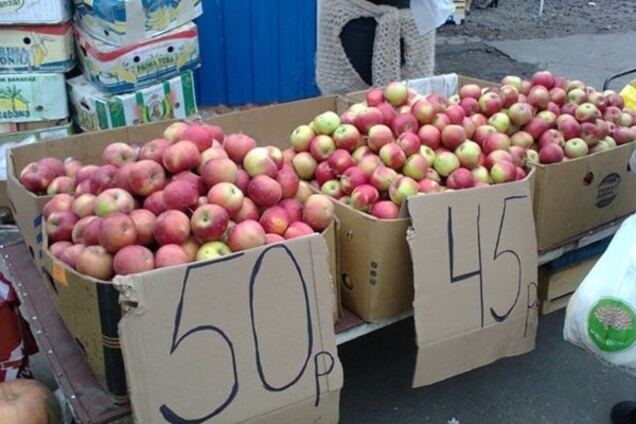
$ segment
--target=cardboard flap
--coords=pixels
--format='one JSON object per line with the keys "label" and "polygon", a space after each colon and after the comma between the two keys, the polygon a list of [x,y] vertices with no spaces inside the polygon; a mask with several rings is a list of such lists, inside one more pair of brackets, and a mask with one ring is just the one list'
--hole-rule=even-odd
{"label": "cardboard flap", "polygon": [[537,255],[531,196],[531,176],[523,181],[485,188],[409,197],[408,206],[413,225],[408,237],[413,262],[415,295],[413,304],[419,351],[414,379],[414,387],[428,385],[484,365],[503,357],[524,353],[534,349],[537,320]]}
{"label": "cardboard flap", "polygon": [[338,402],[325,400],[337,397],[343,381],[341,365],[338,359],[333,326],[332,305],[326,246],[323,236],[316,235],[222,257],[213,261],[172,268],[116,279],[123,303],[136,302],[138,306],[127,312],[120,322],[119,328],[130,391],[136,422],[198,422],[241,423],[260,417],[276,416],[279,422],[292,422],[299,416],[335,423],[338,416]]}

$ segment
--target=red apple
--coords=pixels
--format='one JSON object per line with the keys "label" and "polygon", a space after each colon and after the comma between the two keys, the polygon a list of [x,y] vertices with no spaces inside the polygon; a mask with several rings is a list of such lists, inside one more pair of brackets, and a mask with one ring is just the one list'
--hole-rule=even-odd
{"label": "red apple", "polygon": [[396,170],[400,170],[403,166],[406,160],[406,156],[400,147],[395,143],[390,143],[383,146],[379,151],[379,155],[382,161],[385,165],[390,167]]}
{"label": "red apple", "polygon": [[127,163],[134,163],[137,159],[137,154],[133,148],[129,145],[125,143],[117,142],[119,143],[113,143],[108,145],[105,149],[102,156],[102,160],[103,164],[108,165],[112,165],[118,167],[120,167]]}
{"label": "red apple", "polygon": [[279,202],[278,206],[283,208],[287,213],[288,218],[290,223],[293,222],[302,220],[302,214],[303,206],[297,199],[291,198],[287,198],[289,199],[284,199]]}
{"label": "red apple", "polygon": [[369,147],[372,151],[377,152],[385,145],[394,141],[393,131],[389,127],[380,124],[381,125],[376,125],[370,128],[368,132],[368,138],[367,142]]}
{"label": "red apple", "polygon": [[555,85],[555,81],[554,77],[552,73],[548,71],[540,71],[533,74],[531,82],[532,82],[532,85],[538,86],[542,86],[549,90]]}
{"label": "red apple", "polygon": [[262,214],[259,221],[264,230],[268,233],[273,233],[282,236],[291,222],[286,209],[280,206],[274,206],[266,209]]}
{"label": "red apple", "polygon": [[237,178],[238,168],[236,164],[231,160],[226,158],[227,159],[214,159],[208,162],[204,167],[201,173],[202,178],[207,187],[210,187],[221,182],[226,182],[235,183]]}
{"label": "red apple", "polygon": [[215,159],[225,159],[229,158],[227,152],[221,147],[217,146],[213,146],[206,150],[200,154],[200,160],[198,165],[196,168],[197,173],[200,174],[202,173],[203,169],[208,162]]}
{"label": "red apple", "polygon": [[230,216],[232,216],[240,211],[243,205],[244,199],[244,193],[233,184],[226,182],[215,184],[209,191],[207,197],[209,203],[221,206],[227,211]]}
{"label": "red apple", "polygon": [[174,244],[182,244],[187,240],[190,235],[191,228],[190,225],[190,220],[186,214],[180,211],[174,210],[169,210],[162,213],[157,217],[154,228],[154,237],[159,245]]}
{"label": "red apple", "polygon": [[517,102],[519,97],[519,93],[517,89],[512,85],[502,85],[499,89],[499,93],[502,99],[503,108],[508,108]]}
{"label": "red apple", "polygon": [[160,190],[164,187],[166,179],[163,167],[157,162],[150,160],[141,160],[133,165],[130,171],[129,178],[129,184],[135,194],[146,197],[155,192]]}
{"label": "red apple", "polygon": [[372,154],[368,154],[359,161],[358,166],[364,172],[367,177],[369,177],[377,167],[383,165],[383,161],[379,156]]}
{"label": "red apple", "polygon": [[422,179],[426,177],[429,165],[428,160],[423,156],[419,154],[414,154],[408,157],[402,169],[402,173],[407,176],[416,180]]}
{"label": "red apple", "polygon": [[189,124],[182,122],[175,122],[166,128],[163,134],[163,137],[172,143],[174,143],[181,139],[183,133],[189,126]]}
{"label": "red apple", "polygon": [[89,246],[82,250],[76,260],[76,268],[79,273],[104,281],[109,280],[113,277],[113,256],[109,253],[101,246]]}
{"label": "red apple", "polygon": [[539,152],[539,158],[541,163],[548,164],[552,163],[561,162],[564,157],[564,153],[562,147],[555,143],[549,143],[542,147]]}
{"label": "red apple", "polygon": [[438,182],[427,178],[419,181],[418,186],[418,188],[419,192],[424,193],[436,193],[441,191],[441,187]]}
{"label": "red apple", "polygon": [[259,210],[255,203],[249,198],[245,196],[241,209],[237,213],[232,216],[233,220],[237,223],[247,220],[259,220]]}
{"label": "red apple", "polygon": [[279,183],[272,178],[265,175],[259,175],[252,179],[248,185],[247,193],[257,206],[268,207],[273,206],[281,200],[282,196],[282,189]]}
{"label": "red apple", "polygon": [[163,155],[166,149],[170,146],[171,142],[167,140],[162,138],[157,138],[159,139],[154,139],[143,145],[140,151],[139,156],[139,160],[152,160],[159,163],[162,163]]}
{"label": "red apple", "polygon": [[394,134],[398,135],[409,132],[412,133],[416,133],[419,127],[418,122],[414,116],[410,113],[401,113],[395,117],[391,123],[391,127],[394,133]]}
{"label": "red apple", "polygon": [[160,247],[155,254],[154,261],[154,265],[156,269],[172,266],[181,265],[193,261],[190,256],[181,246],[174,244],[169,244]]}
{"label": "red apple", "polygon": [[195,206],[198,200],[199,194],[198,190],[191,182],[183,180],[175,180],[166,185],[166,186],[163,190],[163,200],[167,209],[186,210]]}
{"label": "red apple", "polygon": [[[275,177],[278,171],[278,167],[270,155],[269,150],[265,147],[256,147],[249,151],[245,156],[243,160],[243,167],[250,177],[255,177],[259,175],[266,175],[271,177]],[[294,159],[298,158],[302,154],[298,154]]]}
{"label": "red apple", "polygon": [[353,152],[357,147],[361,137],[359,132],[357,128],[350,124],[342,124],[334,131],[333,135],[333,139],[337,148],[339,149],[343,149],[349,152]]}
{"label": "red apple", "polygon": [[120,212],[114,212],[107,216],[102,218],[99,230],[98,237],[99,244],[105,248],[109,253],[114,253],[126,246],[135,244],[137,239],[138,233],[133,221],[128,215]]}
{"label": "red apple", "polygon": [[48,237],[51,242],[66,241],[70,241],[72,237],[72,232],[73,228],[79,219],[74,213],[69,210],[64,210],[60,211],[52,211],[46,220],[45,228]]}
{"label": "red apple", "polygon": [[449,175],[447,179],[447,187],[455,190],[471,188],[475,186],[475,180],[473,175],[471,171],[465,168],[458,168]]}
{"label": "red apple", "polygon": [[117,188],[111,188],[100,193],[95,199],[94,205],[95,215],[102,217],[114,212],[121,212],[127,214],[131,212],[135,207],[135,203],[132,195],[123,189]]}
{"label": "red apple", "polygon": [[63,252],[65,250],[73,245],[71,242],[67,241],[59,241],[61,242],[56,242],[52,244],[49,246],[49,250],[54,257],[60,259]]}
{"label": "red apple", "polygon": [[574,116],[578,121],[583,122],[593,122],[597,119],[601,117],[601,113],[596,106],[590,103],[583,103],[576,108]]}
{"label": "red apple", "polygon": [[[194,144],[198,148],[199,152],[201,152],[211,147],[214,139],[213,134],[201,125],[197,125],[193,124],[184,130],[179,139],[181,141],[188,141]],[[221,138],[219,142],[223,141]]]}
{"label": "red apple", "polygon": [[527,158],[527,149],[517,146],[510,146],[510,153],[512,157],[513,164],[517,166],[522,168],[526,166]]}
{"label": "red apple", "polygon": [[65,175],[65,170],[64,163],[59,159],[50,157],[46,157],[41,159],[37,162],[41,166],[49,168],[53,171],[54,177],[52,178]]}
{"label": "red apple", "polygon": [[433,120],[435,116],[435,109],[433,105],[429,101],[425,99],[419,99],[412,107],[412,113],[415,118],[420,125],[432,124]]}
{"label": "red apple", "polygon": [[315,178],[319,185],[323,184],[327,181],[335,179],[336,175],[328,161],[324,161],[319,163],[315,170]]}
{"label": "red apple", "polygon": [[[388,191],[389,188],[399,176],[397,172],[391,168],[384,166],[378,166],[373,172],[369,178],[369,183],[379,191]],[[358,185],[365,184],[363,183]]]}
{"label": "red apple", "polygon": [[366,134],[371,127],[375,125],[382,124],[384,121],[384,117],[381,111],[374,107],[369,107],[357,113],[354,120],[354,124],[358,129],[361,133]]}
{"label": "red apple", "polygon": [[527,99],[530,104],[542,110],[546,109],[548,104],[551,99],[550,94],[547,88],[541,85],[538,85],[531,88]]}
{"label": "red apple", "polygon": [[208,204],[199,207],[195,210],[190,221],[190,227],[193,235],[202,242],[220,240],[224,235],[228,225],[229,220],[229,216],[226,210],[220,206],[213,204]]}
{"label": "red apple", "polygon": [[367,183],[367,177],[363,170],[355,166],[347,169],[340,177],[340,186],[343,193],[347,195],[351,194],[354,188],[362,184]]}
{"label": "red apple", "polygon": [[291,239],[307,235],[310,235],[314,233],[314,230],[307,224],[301,221],[297,221],[290,224],[283,236],[286,239]]}
{"label": "red apple", "polygon": [[441,135],[441,141],[444,146],[451,150],[454,150],[466,140],[466,136],[463,126],[451,124],[443,128]]}
{"label": "red apple", "polygon": [[282,194],[283,198],[289,198],[294,197],[298,189],[299,183],[299,178],[292,167],[288,164],[285,164],[279,171],[276,177],[276,180],[280,185],[282,189]]}
{"label": "red apple", "polygon": [[371,206],[370,214],[380,219],[397,219],[399,215],[399,209],[397,205],[391,201],[380,201]]}
{"label": "red apple", "polygon": [[451,124],[450,119],[447,114],[443,113],[437,113],[433,121],[432,125],[440,131],[442,131],[444,127]]}
{"label": "red apple", "polygon": [[539,117],[534,117],[523,129],[532,136],[534,140],[538,141],[542,134],[549,129],[549,125],[544,120]]}
{"label": "red apple", "polygon": [[254,220],[246,220],[237,224],[229,235],[228,244],[231,250],[235,252],[261,246],[266,244],[265,232],[262,226]]}
{"label": "red apple", "polygon": [[508,162],[513,163],[512,155],[508,152],[503,150],[495,150],[486,156],[484,161],[484,165],[487,169],[491,170],[495,163],[507,161]]}
{"label": "red apple", "polygon": [[366,102],[368,106],[370,106],[374,107],[383,102],[384,102],[384,94],[382,89],[376,88],[372,88],[367,91],[366,98]]}
{"label": "red apple", "polygon": [[508,182],[516,180],[516,168],[514,164],[505,160],[500,162],[496,162],[492,167],[490,171],[490,175],[493,182],[497,184]]}
{"label": "red apple", "polygon": [[475,84],[466,84],[459,89],[459,93],[460,99],[471,98],[472,98],[478,101],[481,96],[481,87]]}
{"label": "red apple", "polygon": [[117,167],[110,165],[103,165],[94,171],[90,178],[90,182],[91,192],[94,194],[98,194],[105,190],[115,187],[115,176],[117,171]]}
{"label": "red apple", "polygon": [[153,243],[154,239],[153,233],[156,220],[156,215],[150,211],[145,209],[138,209],[130,212],[130,217],[132,220],[137,231],[137,238],[135,243],[141,245],[148,246]]}
{"label": "red apple", "polygon": [[368,211],[371,206],[378,200],[379,196],[378,190],[374,187],[370,185],[366,184],[362,184],[353,190],[351,196],[351,206],[357,210]]}
{"label": "red apple", "polygon": [[163,200],[163,190],[161,190],[153,193],[145,199],[143,203],[143,207],[156,215],[158,215],[166,211],[167,208]]}
{"label": "red apple", "polygon": [[354,166],[353,160],[350,153],[343,149],[336,149],[331,155],[328,160],[329,165],[336,175],[337,176],[343,175],[344,171],[353,166]]}
{"label": "red apple", "polygon": [[555,143],[562,147],[565,145],[565,140],[562,134],[558,130],[554,129],[550,129],[542,134],[539,140],[539,146],[542,147],[550,143]]}
{"label": "red apple", "polygon": [[502,110],[503,106],[503,101],[500,95],[496,93],[490,92],[482,95],[479,100],[480,109],[482,113],[488,117]]}
{"label": "red apple", "polygon": [[198,147],[193,143],[189,141],[180,141],[171,145],[165,150],[162,161],[165,168],[170,172],[174,174],[194,168],[198,165],[201,158]]}
{"label": "red apple", "polygon": [[496,133],[488,136],[482,145],[483,152],[487,155],[492,152],[496,150],[503,150],[508,151],[511,145],[511,141],[509,137],[505,134],[500,133]]}
{"label": "red apple", "polygon": [[44,205],[43,210],[43,216],[45,220],[54,212],[72,211],[73,207],[74,200],[72,196],[65,193],[61,193],[54,196]]}
{"label": "red apple", "polygon": [[116,275],[127,275],[149,271],[155,268],[153,254],[147,247],[136,245],[131,245],[123,248],[115,254],[113,262],[113,268]]}

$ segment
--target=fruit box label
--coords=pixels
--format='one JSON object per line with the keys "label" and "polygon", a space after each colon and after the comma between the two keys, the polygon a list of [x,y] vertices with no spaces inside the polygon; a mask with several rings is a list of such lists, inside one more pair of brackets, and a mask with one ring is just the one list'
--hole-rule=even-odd
{"label": "fruit box label", "polygon": [[71,4],[70,0],[0,0],[0,24],[8,24],[12,25],[21,24],[55,24],[65,22],[71,18]]}
{"label": "fruit box label", "polygon": [[192,21],[202,14],[202,1],[197,0],[85,0],[77,3],[76,8],[76,19],[83,30],[95,37],[114,45],[124,45],[151,38],[171,30]]}
{"label": "fruit box label", "polygon": [[0,70],[18,72],[38,71],[55,72],[65,72],[73,68],[75,61],[73,30],[70,23],[54,26],[9,26],[0,28]]}
{"label": "fruit box label", "polygon": [[68,111],[64,74],[0,74],[0,122],[25,122],[62,119],[68,117]]}
{"label": "fruit box label", "polygon": [[193,74],[187,71],[186,73],[159,84],[144,88],[132,93],[112,96],[105,95],[95,88],[82,76],[77,77],[68,81],[70,101],[73,108],[74,119],[78,126],[86,131],[93,131],[175,119],[184,119],[192,116],[197,113]]}
{"label": "fruit box label", "polygon": [[210,261],[115,278],[125,313],[118,326],[131,396],[135,403],[135,422],[161,422],[270,423],[338,423],[339,392],[343,382],[342,369],[338,357],[333,326],[330,280],[327,262],[328,253],[323,236],[314,235],[230,255]]}
{"label": "fruit box label", "polygon": [[113,94],[121,93],[147,86],[172,77],[188,70],[193,70],[199,67],[200,61],[197,26],[193,24],[189,24],[163,36],[121,49],[115,48],[91,37],[79,30],[76,30],[76,39],[80,47],[79,52],[80,60],[85,76],[103,91]]}
{"label": "fruit box label", "polygon": [[532,206],[531,179],[535,176],[533,171],[527,180],[482,188],[419,196],[409,199],[408,206],[413,225],[408,237],[413,260],[415,293],[414,308],[418,351],[413,387],[425,386],[482,366],[501,358],[526,353],[534,349],[538,317],[537,298],[537,253]]}

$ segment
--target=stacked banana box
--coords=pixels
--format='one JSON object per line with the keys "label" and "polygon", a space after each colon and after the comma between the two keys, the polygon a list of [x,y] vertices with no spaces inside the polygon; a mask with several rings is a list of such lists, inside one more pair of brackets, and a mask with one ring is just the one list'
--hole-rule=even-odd
{"label": "stacked banana box", "polygon": [[8,206],[6,195],[6,170],[5,153],[6,149],[21,143],[68,136],[72,133],[65,84],[65,74],[75,66],[75,52],[72,22],[72,0],[14,0],[0,2],[0,206]]}
{"label": "stacked banana box", "polygon": [[67,81],[68,91],[75,123],[84,131],[93,131],[166,120],[187,118],[197,113],[193,73],[200,65],[200,58],[197,26],[192,21],[203,13],[201,0],[75,0],[74,33],[82,75]]}

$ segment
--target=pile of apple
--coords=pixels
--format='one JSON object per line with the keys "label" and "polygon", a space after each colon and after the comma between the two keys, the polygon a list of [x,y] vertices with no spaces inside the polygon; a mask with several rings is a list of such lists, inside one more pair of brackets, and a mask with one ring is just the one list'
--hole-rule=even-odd
{"label": "pile of apple", "polygon": [[323,193],[357,209],[383,219],[399,217],[399,208],[406,198],[415,194],[464,189],[514,181],[526,177],[526,163],[554,163],[609,149],[636,139],[636,118],[623,105],[622,97],[613,91],[600,93],[578,81],[569,81],[545,71],[536,73],[529,82],[513,76],[504,77],[500,86],[483,89],[473,84],[462,86],[458,94],[447,99],[438,94],[420,95],[402,83],[394,82],[382,89],[374,88],[367,91],[365,102],[354,104],[340,116],[333,112],[326,112],[318,116],[308,125],[298,126],[291,135],[292,152],[287,152],[298,175]]}
{"label": "pile of apple", "polygon": [[282,151],[274,146],[258,147],[255,140],[244,134],[224,134],[220,127],[202,124],[176,123],[167,128],[162,138],[152,140],[142,146],[133,146],[123,143],[111,143],[103,152],[102,165],[82,165],[79,161],[70,159],[65,162],[54,158],[46,158],[27,165],[19,176],[24,187],[36,193],[47,193],[55,196],[44,205],[43,216],[52,254],[79,272],[101,280],[109,280],[114,274],[125,275],[200,260],[208,260],[234,252],[322,231],[332,222],[334,214],[333,204],[327,196],[314,194],[308,183],[300,180],[289,163],[285,163]]}

